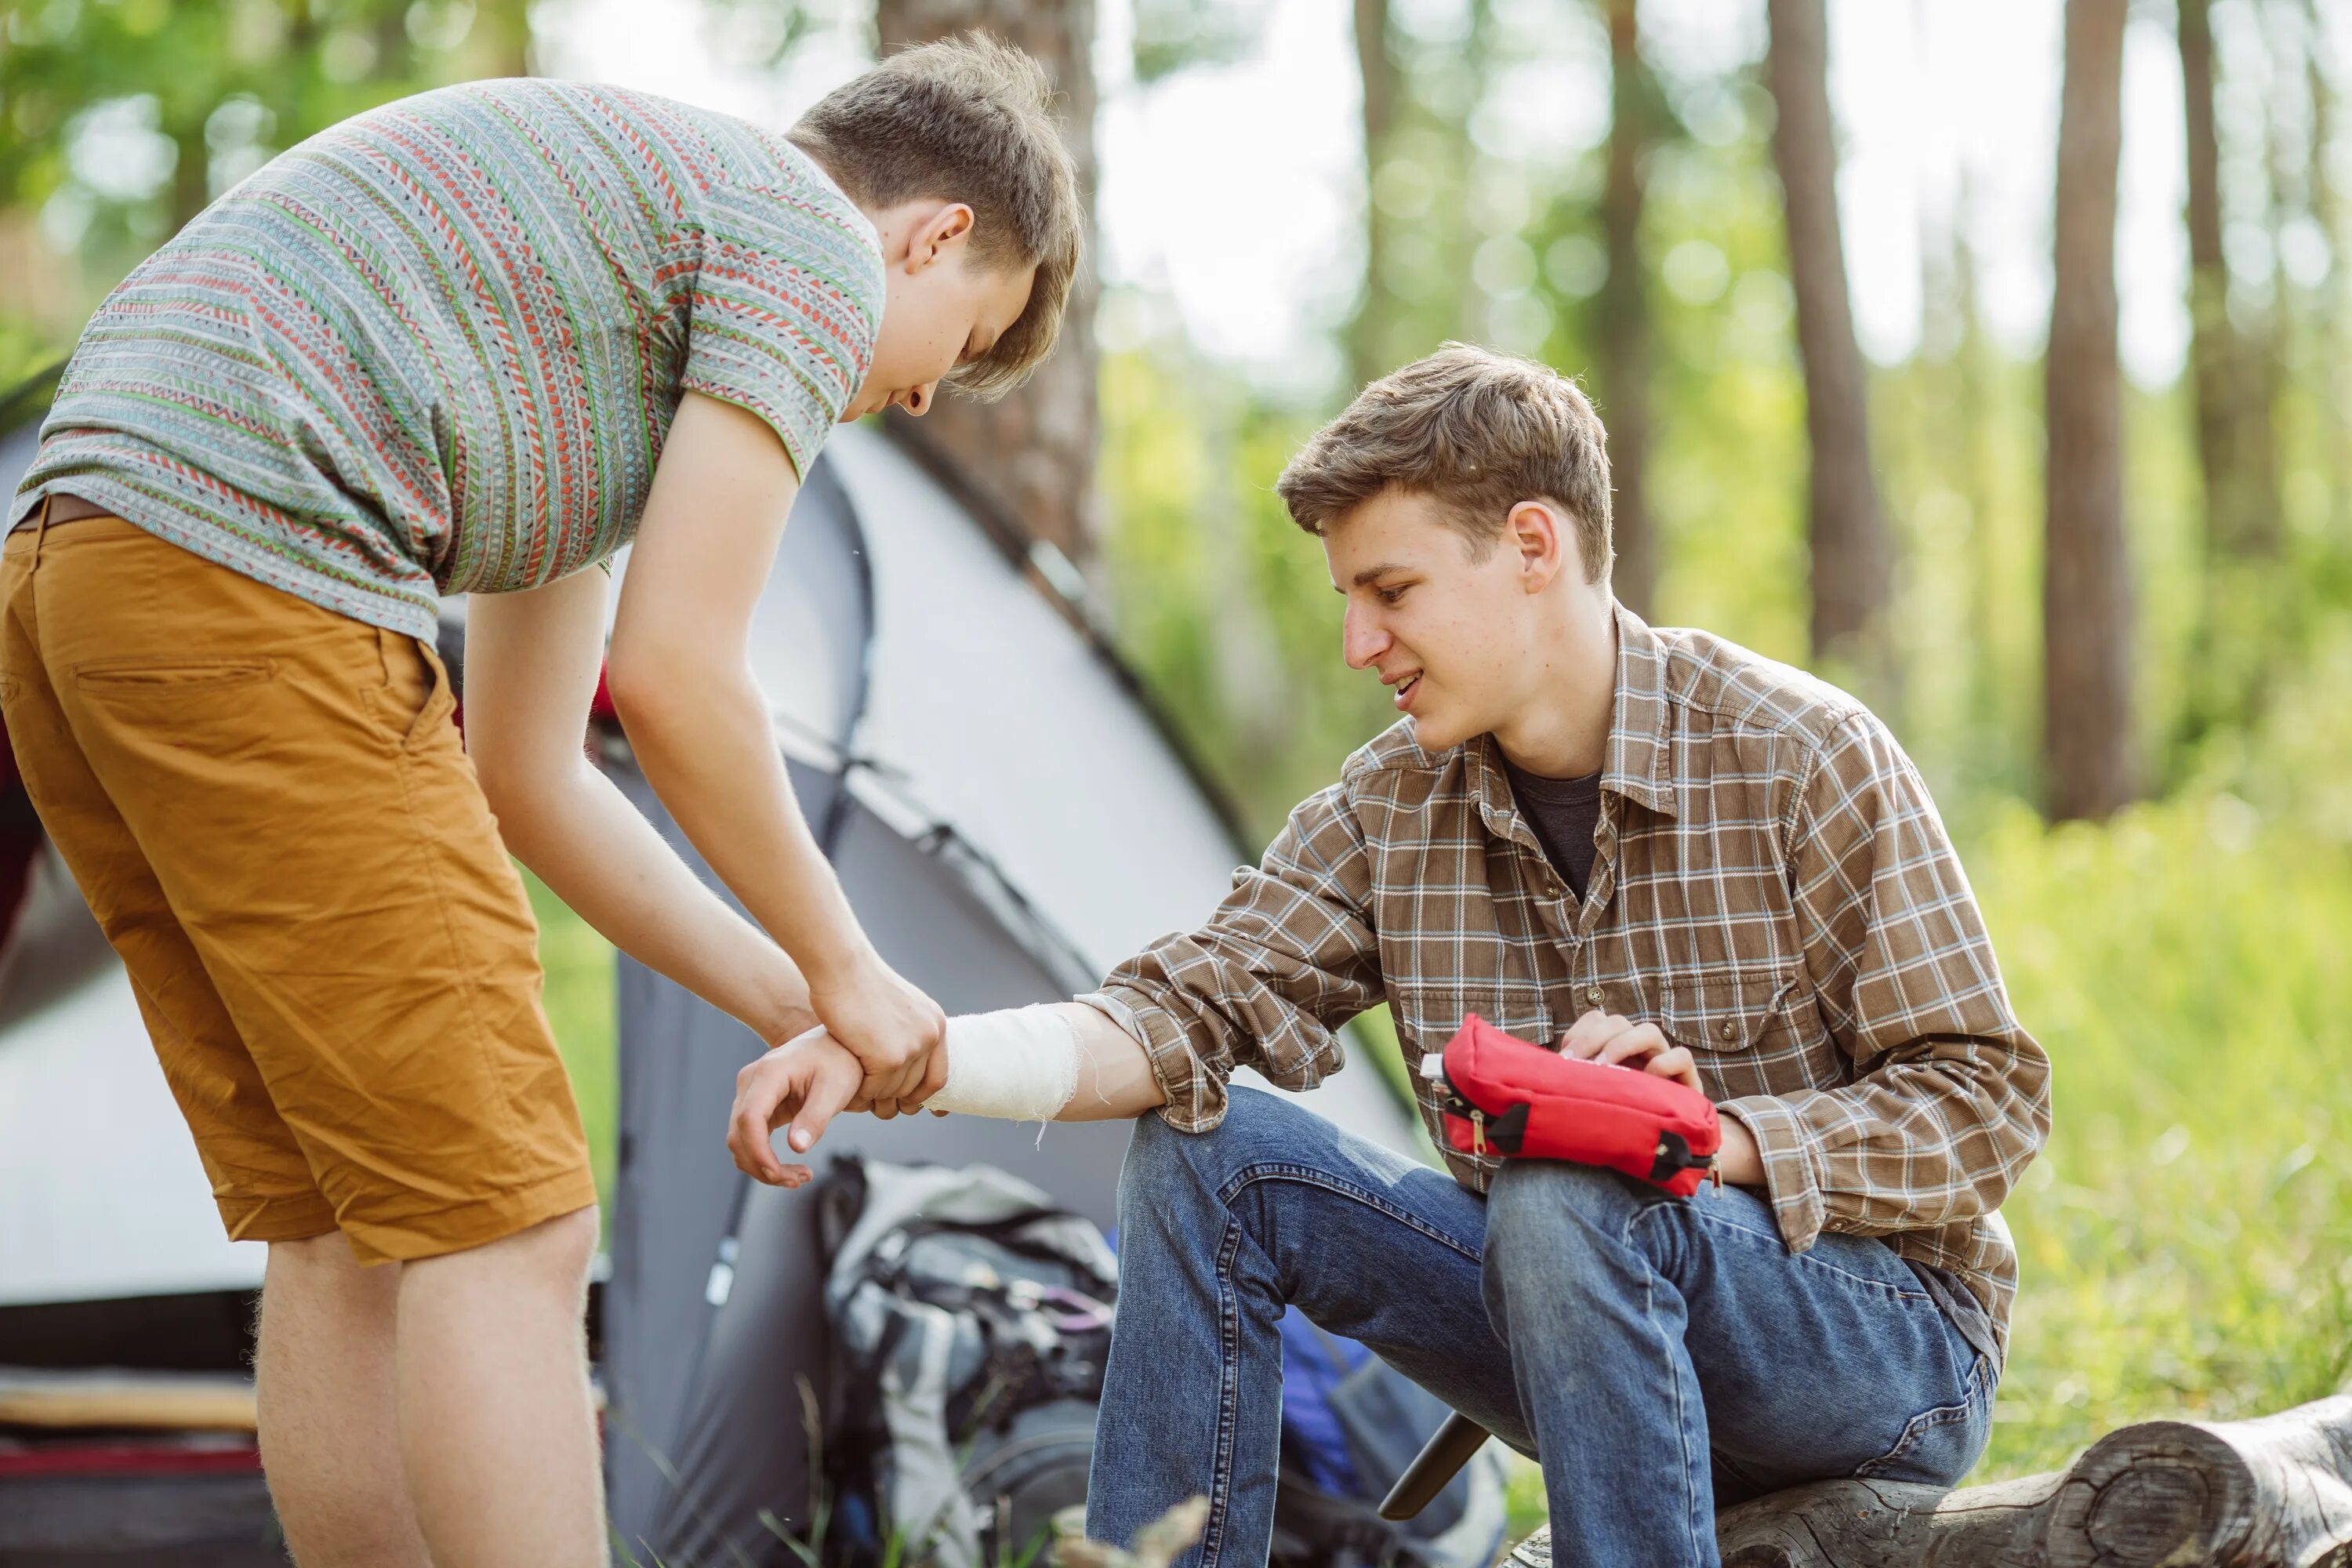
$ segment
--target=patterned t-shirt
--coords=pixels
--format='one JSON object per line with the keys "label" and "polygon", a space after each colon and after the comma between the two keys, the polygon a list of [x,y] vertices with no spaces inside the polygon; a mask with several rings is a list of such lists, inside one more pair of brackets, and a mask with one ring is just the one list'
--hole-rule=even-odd
{"label": "patterned t-shirt", "polygon": [[866,374],[883,310],[883,266],[873,226],[821,169],[784,138],[728,116],[612,87],[520,79],[447,88],[368,111],[289,151],[222,197],[110,294],[82,335],[8,519],[13,527],[49,489],[77,495],[193,552],[338,613],[425,639],[433,637],[439,594],[529,589],[605,560],[634,534],[679,397],[692,390],[745,406],[772,425],[803,473]]}

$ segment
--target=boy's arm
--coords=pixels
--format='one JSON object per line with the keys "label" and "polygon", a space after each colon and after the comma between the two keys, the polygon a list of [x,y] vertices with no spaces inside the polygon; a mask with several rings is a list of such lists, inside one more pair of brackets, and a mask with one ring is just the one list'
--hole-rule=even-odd
{"label": "boy's arm", "polygon": [[[959,1047],[1012,1053],[1039,1061],[1076,1047],[1072,1088],[1054,1119],[1069,1121],[1129,1119],[1157,1108],[1180,1131],[1206,1131],[1223,1119],[1226,1081],[1235,1065],[1252,1065],[1280,1087],[1306,1089],[1344,1064],[1333,1028],[1381,999],[1376,941],[1363,910],[1367,876],[1361,838],[1337,786],[1303,803],[1257,868],[1237,871],[1233,890],[1203,927],[1163,940],[1116,970],[1100,991],[1079,1002],[952,1020],[940,1054],[943,1079],[954,1073]],[[774,1185],[782,1180],[770,1134],[787,1119],[806,1129],[786,1108],[805,1068],[803,1054],[837,1049],[820,1031],[772,1051],[740,1072],[729,1142],[739,1169]]]}
{"label": "boy's arm", "polygon": [[1975,900],[1922,779],[1883,725],[1865,712],[1844,720],[1824,743],[1796,805],[1789,864],[1807,973],[1826,1024],[1860,1076],[1839,1089],[1731,1100],[1719,1108],[1752,1135],[1783,1239],[1793,1251],[1808,1247],[1823,1229],[1872,1236],[1937,1226],[1993,1211],[2046,1138],[2050,1123],[2049,1060],[2012,1014]]}
{"label": "boy's arm", "polygon": [[1384,999],[1377,934],[1370,914],[1370,856],[1341,785],[1335,784],[1303,801],[1266,850],[1258,868],[1236,870],[1232,889],[1206,923],[1193,931],[1166,937],[1116,968],[1097,992],[1078,999],[1102,1013],[1142,1049],[1161,1094],[1163,1118],[1178,1131],[1206,1131],[1222,1122],[1227,1102],[1226,1084],[1235,1066],[1249,1065],[1279,1088],[1307,1090],[1345,1064],[1336,1028]]}
{"label": "boy's arm", "polygon": [[789,1038],[814,1024],[803,979],[789,956],[704,885],[614,784],[588,761],[582,742],[604,649],[606,580],[600,572],[582,572],[531,592],[474,595],[469,603],[466,703],[468,751],[508,848],[572,909],[618,947],[739,1019],[770,1042]]}
{"label": "boy's arm", "polygon": [[933,1059],[944,1019],[939,1006],[882,962],[863,931],[797,806],[748,657],[749,629],[799,482],[791,458],[771,426],[758,416],[719,399],[687,394],[668,434],[625,581],[606,668],[611,693],[645,775],[707,862],[805,974],[814,1010],[866,1069],[865,1096],[887,1110],[900,1099],[917,1103],[944,1072]]}
{"label": "boy's arm", "polygon": [[[796,1154],[811,1150],[838,1110],[866,1109],[851,1093],[857,1086],[854,1062],[820,1027],[790,1041],[741,1068],[730,1123],[728,1144],[740,1170],[769,1185],[798,1186],[806,1168],[783,1163],[773,1150],[772,1134],[788,1121],[787,1143]],[[1076,1052],[1075,1090],[1053,1119],[1070,1121],[1132,1119],[1160,1106],[1165,1100],[1142,1046],[1094,1007],[1075,1003],[1031,1011],[1053,1016],[1042,1023],[1049,1029],[1065,1029]],[[975,1019],[951,1018],[941,1053],[951,1072],[961,1028]],[[823,1069],[826,1062],[852,1061],[846,1077],[826,1079]],[[1032,1039],[1049,1051],[1058,1043],[1049,1036]],[[826,1084],[841,1086],[837,1095],[826,1093]]]}

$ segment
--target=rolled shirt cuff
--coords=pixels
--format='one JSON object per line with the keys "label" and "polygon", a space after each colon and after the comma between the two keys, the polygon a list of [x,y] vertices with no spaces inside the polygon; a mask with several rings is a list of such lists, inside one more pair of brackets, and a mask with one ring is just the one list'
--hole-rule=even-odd
{"label": "rolled shirt cuff", "polygon": [[1724,1102],[1717,1107],[1719,1115],[1735,1119],[1748,1130],[1759,1149],[1765,1173],[1767,1194],[1785,1246],[1791,1254],[1806,1251],[1819,1237],[1828,1215],[1810,1130],[1786,1100],[1771,1096],[1753,1096]]}
{"label": "rolled shirt cuff", "polygon": [[1097,992],[1076,995],[1074,1000],[1096,1008],[1141,1045],[1166,1100],[1159,1114],[1172,1129],[1187,1132],[1206,1132],[1221,1123],[1227,1110],[1228,1094],[1224,1078],[1199,1058],[1185,1029],[1174,1016],[1139,993],[1124,987],[1108,986]]}

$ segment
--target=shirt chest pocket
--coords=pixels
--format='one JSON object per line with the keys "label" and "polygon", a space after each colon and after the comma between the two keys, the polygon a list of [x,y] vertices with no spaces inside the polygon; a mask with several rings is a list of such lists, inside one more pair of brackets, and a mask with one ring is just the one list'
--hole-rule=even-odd
{"label": "shirt chest pocket", "polygon": [[1799,987],[1796,976],[1761,966],[1675,972],[1664,977],[1662,1027],[1671,1039],[1697,1052],[1733,1054],[1763,1049],[1776,1035],[1788,1032],[1788,1005]]}
{"label": "shirt chest pocket", "polygon": [[1661,1027],[1672,1041],[1690,1048],[1718,1099],[1761,1093],[1786,1093],[1803,1087],[1827,1087],[1843,1080],[1835,1048],[1814,1025],[1815,1016],[1801,973],[1763,966],[1676,971],[1665,977]]}

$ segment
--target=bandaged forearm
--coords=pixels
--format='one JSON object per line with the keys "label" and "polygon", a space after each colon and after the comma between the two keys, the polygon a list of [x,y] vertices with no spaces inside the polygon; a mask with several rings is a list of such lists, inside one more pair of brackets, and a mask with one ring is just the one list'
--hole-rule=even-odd
{"label": "bandaged forearm", "polygon": [[1054,1120],[1075,1096],[1077,1088],[1080,1048],[1074,1026],[1054,1007],[1041,1005],[982,1014],[953,1016],[947,1021],[948,1075],[944,1087],[926,1103],[930,1110],[1022,1121]]}

